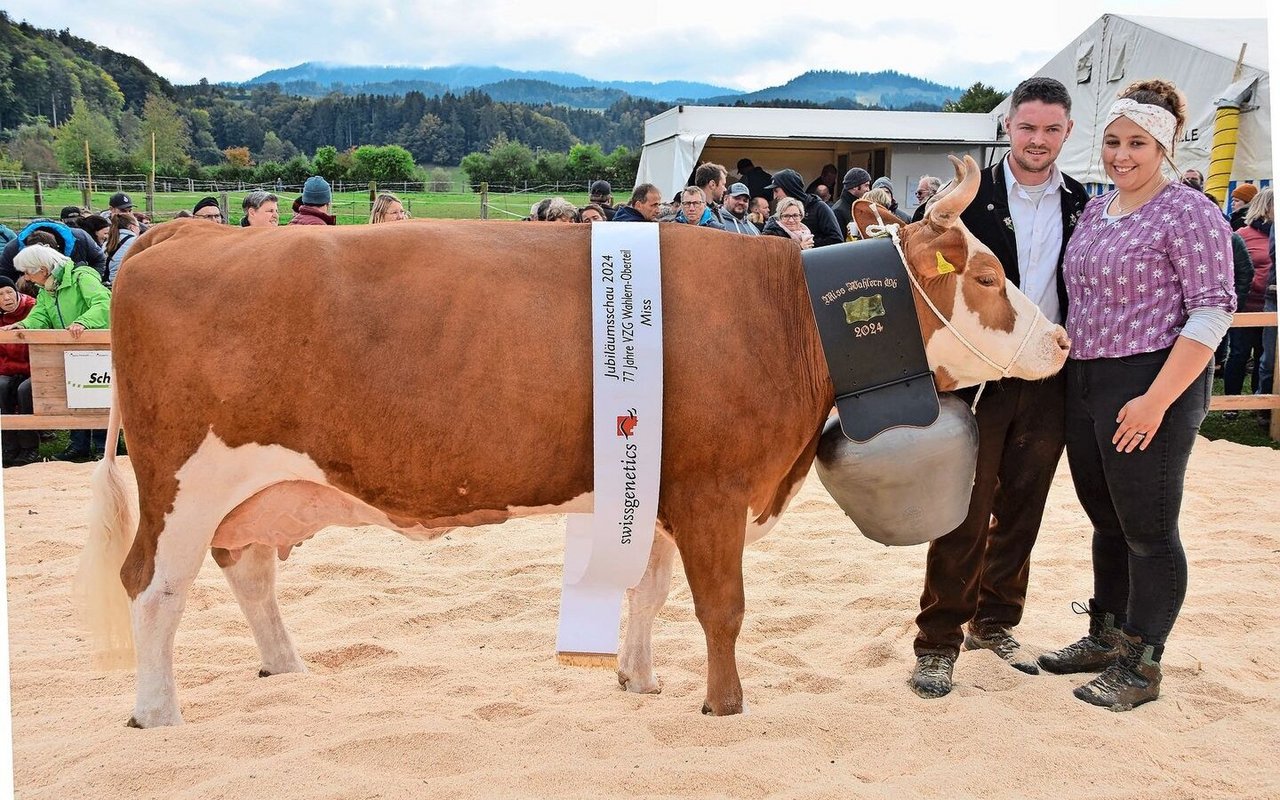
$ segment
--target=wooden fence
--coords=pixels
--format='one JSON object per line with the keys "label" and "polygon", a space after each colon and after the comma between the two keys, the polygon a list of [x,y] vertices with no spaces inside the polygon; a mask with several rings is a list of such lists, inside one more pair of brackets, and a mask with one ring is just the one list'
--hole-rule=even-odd
{"label": "wooden fence", "polygon": [[[0,343],[24,343],[29,345],[31,363],[34,413],[29,415],[0,415],[0,428],[12,430],[33,429],[65,429],[106,428],[108,412],[104,409],[71,409],[67,408],[65,363],[63,353],[68,350],[101,350],[110,348],[110,330],[84,331],[79,339],[74,339],[65,330],[13,330],[0,332]],[[1213,396],[1210,405],[1211,411],[1272,409],[1269,435],[1272,440],[1280,441],[1280,412],[1280,394]],[[1250,312],[1235,314],[1231,327],[1264,327],[1277,325],[1277,314],[1273,312]],[[1280,348],[1280,335],[1276,344]]]}

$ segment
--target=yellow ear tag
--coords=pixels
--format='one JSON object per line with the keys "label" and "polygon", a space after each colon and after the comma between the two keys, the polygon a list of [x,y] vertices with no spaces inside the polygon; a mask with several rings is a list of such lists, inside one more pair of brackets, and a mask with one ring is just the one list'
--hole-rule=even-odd
{"label": "yellow ear tag", "polygon": [[935,251],[937,266],[937,271],[939,275],[956,272],[953,264],[946,260],[941,251]]}

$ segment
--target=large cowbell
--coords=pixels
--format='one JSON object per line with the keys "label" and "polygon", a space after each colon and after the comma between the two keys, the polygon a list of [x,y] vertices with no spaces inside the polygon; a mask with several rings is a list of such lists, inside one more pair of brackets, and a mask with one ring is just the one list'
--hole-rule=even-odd
{"label": "large cowbell", "polygon": [[893,241],[887,237],[805,251],[803,260],[816,322],[833,383],[839,419],[828,422],[818,447],[816,470],[826,489],[865,536],[886,545],[910,545],[931,541],[957,527],[966,517],[977,461],[977,425],[967,405],[950,395],[938,395],[927,361],[907,270]]}

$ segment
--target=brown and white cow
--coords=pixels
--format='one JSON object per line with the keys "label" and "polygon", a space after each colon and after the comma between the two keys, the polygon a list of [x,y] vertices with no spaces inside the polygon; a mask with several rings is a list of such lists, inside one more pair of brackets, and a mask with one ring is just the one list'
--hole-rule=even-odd
{"label": "brown and white cow", "polygon": [[[210,547],[247,617],[261,655],[261,675],[306,670],[282,621],[273,590],[277,556],[329,525],[380,525],[428,539],[451,527],[487,524],[522,515],[590,510],[592,502],[590,227],[426,221],[375,227],[244,230],[182,222],[157,226],[134,246],[116,284],[112,322],[116,401],[112,424],[122,415],[138,486],[139,520],[129,520],[119,465],[110,454],[94,474],[95,520],[77,584],[94,615],[99,655],[136,644],[137,696],[131,724],[146,727],[181,723],[172,659],[173,639],[189,587]],[[661,228],[666,388],[658,530],[646,575],[629,596],[629,622],[620,656],[618,680],[631,692],[657,692],[651,652],[651,624],[666,599],[675,550],[679,549],[708,649],[707,713],[732,714],[744,710],[734,648],[744,614],[742,546],[771,528],[807,474],[834,395],[813,322],[798,250],[788,239],[739,237],[682,225]],[[904,251],[934,303],[995,362],[1007,364],[1027,339],[1012,374],[1032,380],[1055,373],[1065,361],[1066,337],[1006,281],[998,263],[957,221],[977,187],[977,168],[970,158],[957,189],[935,201],[928,219],[901,232]],[[931,363],[948,387],[998,377],[989,365],[953,345],[918,299]],[[938,251],[956,270],[943,275],[934,267]]]}

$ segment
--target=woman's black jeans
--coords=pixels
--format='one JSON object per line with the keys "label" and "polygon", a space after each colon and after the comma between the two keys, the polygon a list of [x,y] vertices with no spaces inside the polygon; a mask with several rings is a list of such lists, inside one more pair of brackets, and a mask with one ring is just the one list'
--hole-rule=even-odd
{"label": "woman's black jeans", "polygon": [[1178,525],[1186,467],[1200,425],[1207,413],[1214,372],[1211,364],[1169,408],[1146,450],[1118,453],[1111,439],[1117,429],[1116,417],[1124,404],[1148,390],[1171,351],[1166,350],[1113,359],[1069,360],[1067,365],[1066,448],[1071,473],[1080,502],[1093,524],[1094,600],[1102,610],[1114,613],[1125,631],[1162,650],[1186,594],[1187,568]]}

